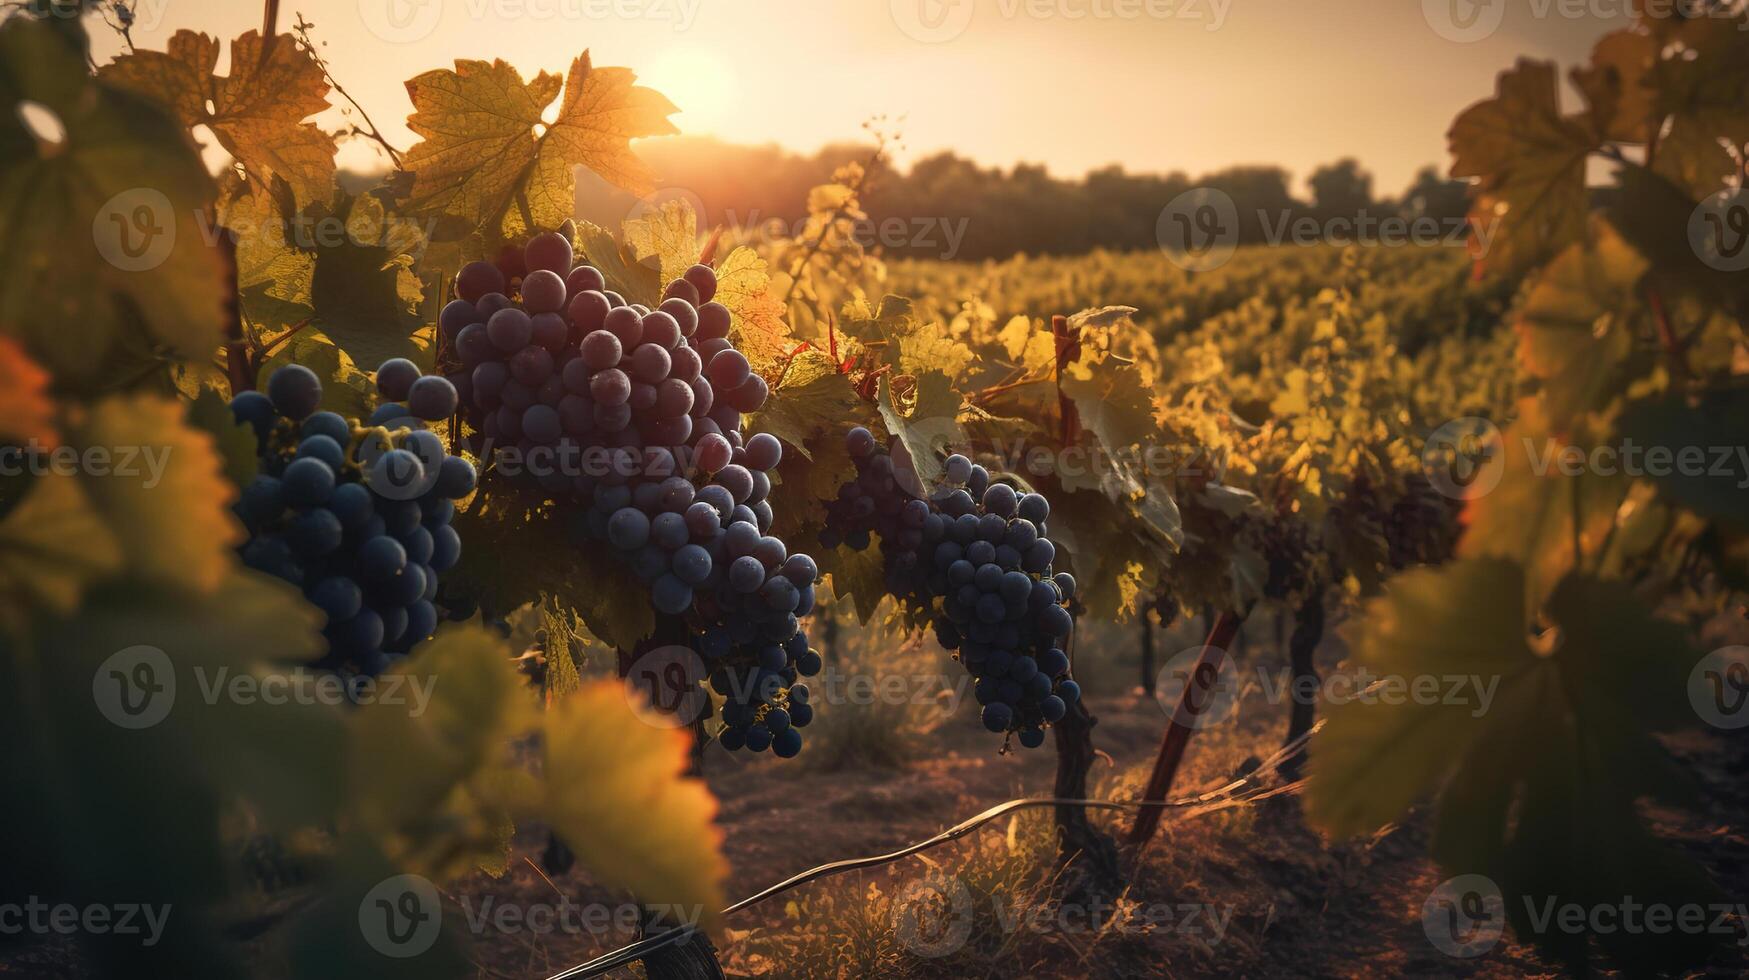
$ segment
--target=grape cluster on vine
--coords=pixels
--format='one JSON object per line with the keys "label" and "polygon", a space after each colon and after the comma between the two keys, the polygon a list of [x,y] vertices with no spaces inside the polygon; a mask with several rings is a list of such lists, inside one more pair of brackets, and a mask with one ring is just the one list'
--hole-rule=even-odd
{"label": "grape cluster on vine", "polygon": [[827,525],[822,544],[864,550],[879,536],[888,591],[905,604],[930,615],[936,638],[977,678],[974,690],[984,726],[995,733],[1016,733],[1025,748],[1042,745],[1044,726],[1060,721],[1081,694],[1062,646],[1074,626],[1065,604],[1074,598],[1075,580],[1066,572],[1052,573],[1056,550],[1047,536],[1050,507],[1045,497],[993,481],[987,469],[956,453],[945,461],[945,485],[925,496],[911,492],[895,468],[895,461],[867,428],[856,427],[845,439],[858,473],[827,506]]}
{"label": "grape cluster on vine", "polygon": [[521,478],[554,497],[580,503],[579,544],[606,542],[648,589],[657,612],[686,621],[694,647],[710,669],[712,685],[725,698],[723,745],[794,756],[812,713],[798,679],[821,669],[799,621],[813,610],[817,566],[805,555],[793,555],[772,535],[771,474],[782,457],[781,444],[768,433],[744,437],[742,417],[764,405],[769,388],[730,341],[731,311],[714,300],[718,279],[709,265],[695,265],[669,284],[656,308],[628,302],[608,287],[600,270],[575,260],[568,237],[552,232],[536,235],[521,252],[467,265],[456,277],[456,298],[441,311],[440,326],[461,364],[451,376],[471,428],[470,447],[483,458],[515,461]]}
{"label": "grape cluster on vine", "polygon": [[477,476],[470,462],[448,454],[443,440],[425,426],[454,413],[459,396],[443,377],[423,376],[411,362],[396,358],[378,370],[379,391],[391,399],[365,424],[319,408],[323,385],[310,369],[292,364],[271,374],[265,392],[244,391],[230,402],[235,419],[252,427],[257,439],[259,474],[243,489],[235,510],[251,535],[241,549],[245,565],[295,584],[327,617],[328,656],[319,666],[374,675],[433,633],[439,621],[435,600],[440,576],[458,561],[462,543],[451,523],[456,501],[472,492]]}

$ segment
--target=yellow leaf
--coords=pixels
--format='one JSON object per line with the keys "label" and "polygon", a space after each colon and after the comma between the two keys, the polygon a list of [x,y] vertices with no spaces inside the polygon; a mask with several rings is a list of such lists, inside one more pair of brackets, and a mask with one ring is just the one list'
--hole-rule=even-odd
{"label": "yellow leaf", "polygon": [[328,109],[328,85],[316,60],[289,35],[278,35],[265,62],[262,58],[261,33],[250,31],[232,41],[229,76],[214,75],[220,50],[218,39],[184,29],[171,36],[165,52],[140,50],[122,54],[99,72],[100,79],[138,91],[171,107],[185,126],[207,125],[224,149],[246,169],[261,190],[270,186],[273,175],[285,179],[300,206],[327,200],[333,182],[335,141],[315,124],[304,120]]}
{"label": "yellow leaf", "polygon": [[659,261],[661,282],[665,284],[681,277],[688,268],[697,262],[700,253],[696,217],[689,203],[683,199],[666,201],[657,209],[638,218],[626,221],[624,227],[626,243],[634,249],[641,259],[655,257]]}
{"label": "yellow leaf", "polygon": [[718,287],[715,299],[731,311],[733,324],[731,336],[736,348],[746,356],[754,371],[772,382],[778,378],[797,345],[784,318],[786,313],[784,303],[770,295],[770,280],[767,263],[750,247],[740,246],[727,256],[718,269]]}
{"label": "yellow leaf", "polygon": [[571,65],[557,119],[548,126],[541,116],[562,90],[559,76],[544,71],[526,84],[514,67],[503,61],[457,60],[455,71],[433,70],[406,82],[415,110],[407,124],[422,140],[408,152],[404,167],[415,175],[409,207],[418,212],[454,215],[487,232],[514,240],[537,228],[556,228],[574,211],[574,166],[583,165],[612,184],[641,195],[654,187],[654,174],[630,151],[630,139],[677,132],[666,117],[678,110],[660,93],[633,84],[634,73],[624,68],[593,68],[587,51]]}
{"label": "yellow leaf", "polygon": [[1525,60],[1500,76],[1497,96],[1469,108],[1456,119],[1448,137],[1454,160],[1452,176],[1479,179],[1471,215],[1472,236],[1487,252],[1478,256],[1492,274],[1509,277],[1546,258],[1583,234],[1586,214],[1585,181],[1587,157],[1597,143],[1585,122],[1561,115],[1559,78],[1552,63]]}
{"label": "yellow leaf", "polygon": [[635,712],[621,684],[610,681],[590,684],[546,714],[545,735],[546,818],[596,879],[611,886],[628,888],[644,906],[670,910],[672,918],[715,928],[723,901],[723,883],[729,869],[722,852],[723,831],[714,823],[719,804],[703,781],[687,775],[692,738],[686,729],[669,727]]}

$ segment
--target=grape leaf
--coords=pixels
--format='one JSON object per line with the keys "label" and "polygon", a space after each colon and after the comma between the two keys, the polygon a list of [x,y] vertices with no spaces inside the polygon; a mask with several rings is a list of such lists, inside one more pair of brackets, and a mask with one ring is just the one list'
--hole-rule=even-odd
{"label": "grape leaf", "polygon": [[406,154],[405,168],[415,175],[408,206],[413,212],[455,215],[490,238],[520,239],[535,229],[559,227],[574,211],[575,166],[583,165],[614,185],[640,195],[654,188],[654,174],[630,151],[630,139],[678,132],[666,118],[678,110],[659,92],[635,85],[633,72],[622,68],[594,68],[586,51],[570,67],[556,119],[548,126],[541,116],[561,91],[560,77],[544,71],[526,84],[515,68],[503,61],[457,60],[455,70],[430,70],[405,83],[415,108],[407,126],[423,139]]}
{"label": "grape leaf", "polygon": [[642,259],[630,244],[620,242],[607,230],[586,221],[578,221],[577,225],[580,257],[601,271],[610,289],[619,292],[628,303],[639,303],[653,308],[660,300],[663,284],[660,269]]}
{"label": "grape leaf", "polygon": [[753,369],[770,383],[775,381],[798,346],[785,319],[786,309],[783,303],[770,294],[770,279],[767,263],[751,247],[741,246],[730,253],[717,269],[719,283],[715,299],[730,310],[733,324],[731,338],[736,348],[746,356]]}
{"label": "grape leaf", "polygon": [[257,440],[252,427],[246,423],[239,423],[230,409],[228,401],[213,388],[203,388],[188,405],[187,413],[189,425],[205,432],[211,438],[223,461],[225,475],[233,485],[240,488],[249,484],[257,474],[259,467]]}
{"label": "grape leaf", "polygon": [[489,492],[477,494],[470,506],[459,510],[453,522],[464,543],[461,560],[446,580],[446,586],[476,598],[489,615],[501,615],[549,594],[577,611],[591,632],[609,645],[628,650],[655,631],[655,618],[647,590],[630,574],[615,574],[617,557],[597,556],[606,567],[586,565],[587,554],[578,549],[564,515],[546,502],[510,489],[489,475]]}
{"label": "grape leaf", "polygon": [[782,440],[787,446],[810,460],[814,457],[808,446],[819,435],[830,433],[840,436],[856,424],[864,424],[868,413],[846,375],[841,374],[825,352],[808,347],[793,358],[763,408],[745,419],[745,432],[767,432]]}
{"label": "grape leaf", "polygon": [[16,630],[26,622],[33,607],[64,616],[75,608],[88,587],[120,572],[124,558],[121,543],[94,507],[76,476],[50,474],[34,479],[21,499],[0,522],[0,623]]}
{"label": "grape leaf", "polygon": [[719,804],[703,781],[688,775],[692,737],[686,729],[668,726],[638,715],[621,684],[610,681],[590,684],[545,714],[544,773],[547,794],[543,815],[592,875],[608,885],[630,889],[644,906],[670,910],[674,919],[698,923],[707,930],[718,925],[728,864],[722,852],[723,831],[714,823]]}
{"label": "grape leaf", "polygon": [[367,194],[342,203],[348,234],[317,249],[310,296],[323,333],[350,356],[362,370],[372,371],[385,360],[402,356],[429,365],[430,357],[425,345],[415,336],[423,325],[418,313],[424,290],[415,270],[413,254],[423,241],[406,233],[406,223],[390,220],[377,196]]}
{"label": "grape leaf", "polygon": [[689,203],[684,198],[665,202],[658,208],[636,219],[626,221],[624,227],[626,243],[642,258],[654,257],[660,262],[660,282],[665,284],[681,277],[687,269],[698,261],[700,251],[697,228],[697,219]]}
{"label": "grape leaf", "polygon": [[[130,571],[141,580],[202,594],[215,590],[223,579],[236,573],[231,549],[243,540],[243,531],[228,508],[237,491],[224,477],[224,461],[215,449],[211,436],[184,423],[182,403],[149,395],[114,397],[94,406],[85,422],[69,437],[93,463],[82,479],[95,508],[104,516],[122,546]],[[102,470],[97,467],[97,452],[108,458]]]}
{"label": "grape leaf", "polygon": [[1183,541],[1183,519],[1169,489],[1139,464],[1156,445],[1161,433],[1155,421],[1152,396],[1135,365],[1123,363],[1111,356],[1095,360],[1083,359],[1063,368],[1059,383],[1062,394],[1073,401],[1081,427],[1095,443],[1076,460],[1061,455],[1060,481],[1065,490],[1092,489],[1122,503],[1164,543],[1175,548]]}
{"label": "grape leaf", "polygon": [[1539,402],[1528,399],[1520,402],[1519,418],[1505,431],[1500,449],[1503,470],[1497,488],[1470,501],[1462,515],[1466,528],[1457,548],[1460,558],[1506,558],[1518,563],[1527,592],[1522,604],[1531,611],[1539,608],[1558,583],[1587,556],[1594,558],[1607,538],[1630,481],[1618,471],[1607,475],[1588,463],[1600,439],[1584,428],[1563,432],[1552,428]]}
{"label": "grape leaf", "polygon": [[[1624,439],[1647,448],[1649,472],[1665,498],[1706,518],[1723,520],[1749,528],[1749,496],[1742,485],[1745,433],[1749,433],[1749,400],[1741,390],[1723,390],[1708,393],[1692,404],[1682,393],[1628,405],[1618,424]],[[1734,454],[1723,467],[1719,467],[1721,451]],[[1663,460],[1653,460],[1651,453],[1662,454]]]}
{"label": "grape leaf", "polygon": [[[212,594],[202,597],[122,582],[97,590],[69,618],[33,624],[30,672],[9,674],[0,714],[9,744],[19,737],[38,749],[8,759],[8,832],[30,827],[30,846],[55,856],[59,887],[113,895],[152,895],[193,911],[226,893],[236,854],[234,841],[217,832],[222,807],[244,807],[262,829],[275,832],[320,821],[334,812],[342,745],[339,713],[332,705],[268,701],[274,692],[254,685],[277,665],[311,661],[321,648],[317,612],[288,585],[235,568]],[[112,655],[138,647],[154,648],[162,656],[152,673],[153,698],[171,696],[164,719],[146,728],[122,728],[100,713],[95,684],[114,681]],[[118,813],[135,832],[116,832]],[[181,943],[174,920],[166,943]],[[21,691],[11,681],[29,676]]]}
{"label": "grape leaf", "polygon": [[265,60],[261,33],[251,30],[232,41],[229,76],[214,75],[219,55],[219,39],[184,29],[171,36],[164,52],[137,50],[123,53],[99,71],[100,79],[153,98],[171,108],[185,127],[207,126],[222,146],[249,174],[259,191],[270,187],[275,176],[285,179],[299,207],[328,199],[335,172],[336,141],[308,118],[329,109],[328,85],[313,57],[290,35],[277,35]]}
{"label": "grape leaf", "polygon": [[1448,137],[1454,160],[1452,176],[1478,180],[1470,217],[1473,236],[1487,235],[1486,253],[1478,258],[1490,275],[1511,278],[1581,237],[1585,229],[1585,161],[1597,144],[1585,123],[1561,115],[1559,103],[1559,78],[1553,64],[1522,59],[1515,68],[1500,74],[1497,97],[1472,106],[1457,118]]}
{"label": "grape leaf", "polygon": [[1660,138],[1652,168],[1683,186],[1697,199],[1706,198],[1742,178],[1741,154],[1749,139],[1749,12],[1739,11],[1727,18],[1721,13],[1696,19],[1684,25],[1679,38],[1686,51],[1659,60],[1652,74],[1660,117],[1669,117],[1668,131]]}
{"label": "grape leaf", "polygon": [[[1707,898],[1711,890],[1682,858],[1653,844],[1635,813],[1642,796],[1681,802],[1686,786],[1650,733],[1693,723],[1686,679],[1697,658],[1678,627],[1653,618],[1624,586],[1574,576],[1561,582],[1545,609],[1552,631],[1533,641],[1525,628],[1527,586],[1522,568],[1510,561],[1484,558],[1400,574],[1355,622],[1350,638],[1354,660],[1371,676],[1410,685],[1437,678],[1417,696],[1408,686],[1395,697],[1360,698],[1334,707],[1312,760],[1307,802],[1310,819],[1332,835],[1366,833],[1396,819],[1422,796],[1437,795],[1433,854],[1448,874],[1484,874],[1503,888],[1516,931],[1569,957],[1583,955],[1584,937],[1536,933],[1520,896],[1582,904],[1620,902],[1622,895],[1675,905]],[[1599,937],[1617,951],[1668,943],[1663,937]]]}
{"label": "grape leaf", "polygon": [[53,448],[60,441],[54,422],[55,407],[47,391],[50,379],[46,371],[33,361],[13,338],[0,334],[0,437],[19,445],[33,442],[44,448]]}
{"label": "grape leaf", "polygon": [[1658,56],[1658,45],[1650,35],[1625,28],[1605,35],[1594,48],[1590,64],[1573,70],[1571,76],[1589,104],[1592,129],[1600,140],[1646,143],[1656,118],[1655,92],[1648,84]]}
{"label": "grape leaf", "polygon": [[1157,592],[1160,574],[1170,558],[1156,542],[1142,540],[1131,530],[1135,526],[1120,505],[1097,491],[1055,492],[1051,496],[1050,537],[1059,547],[1058,566],[1072,571],[1079,584],[1079,597],[1093,618],[1126,620],[1139,606],[1138,601]]}
{"label": "grape leaf", "polygon": [[876,613],[883,599],[888,593],[881,549],[877,541],[869,547],[859,551],[843,546],[832,549],[822,549],[817,557],[822,576],[829,577],[834,600],[851,599],[859,622],[866,625]]}
{"label": "grape leaf", "polygon": [[1579,414],[1606,409],[1616,392],[1626,389],[1627,379],[1622,376],[1643,310],[1637,298],[1637,287],[1648,266],[1645,260],[1607,225],[1601,225],[1588,243],[1571,245],[1539,274],[1521,307],[1517,324],[1520,362],[1531,375],[1542,380],[1544,409],[1550,423],[1558,429],[1566,428]]}
{"label": "grape leaf", "polygon": [[966,444],[965,435],[958,422],[962,399],[946,375],[938,371],[927,371],[917,376],[908,412],[901,410],[888,377],[883,375],[878,382],[877,405],[887,433],[897,438],[901,446],[894,449],[896,469],[900,467],[899,447],[909,456],[910,471],[915,473],[921,485],[910,489],[916,494],[932,490],[941,483],[944,451],[953,451]]}
{"label": "grape leaf", "polygon": [[350,736],[349,809],[360,826],[377,838],[402,867],[439,878],[458,876],[500,852],[499,829],[510,812],[532,806],[537,797],[525,773],[515,772],[509,743],[538,725],[532,705],[499,637],[478,626],[453,626],[439,632],[391,670],[377,702],[361,706],[352,720]]}
{"label": "grape leaf", "polygon": [[[214,200],[215,187],[184,131],[154,103],[90,78],[81,52],[47,21],[13,16],[0,27],[0,149],[0,249],[14,261],[5,290],[0,291],[0,330],[19,338],[31,356],[53,375],[60,390],[89,394],[156,368],[161,359],[149,344],[161,344],[171,356],[186,358],[208,357],[223,339],[227,272],[219,252],[204,244],[197,214]],[[61,142],[41,142],[26,129],[13,108],[26,99],[56,115],[65,133]]]}

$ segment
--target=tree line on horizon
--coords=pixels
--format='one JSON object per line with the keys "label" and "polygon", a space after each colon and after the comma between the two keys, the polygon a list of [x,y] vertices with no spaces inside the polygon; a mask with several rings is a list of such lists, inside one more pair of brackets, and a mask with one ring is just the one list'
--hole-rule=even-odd
{"label": "tree line on horizon", "polygon": [[[1159,248],[1156,227],[1162,208],[1186,191],[1201,187],[1220,189],[1232,198],[1239,218],[1239,243],[1258,244],[1277,240],[1285,223],[1311,218],[1322,228],[1342,219],[1431,218],[1443,229],[1460,228],[1467,208],[1467,183],[1444,178],[1434,166],[1425,167],[1399,197],[1376,195],[1373,175],[1352,157],[1318,167],[1308,178],[1309,200],[1293,193],[1293,176],[1284,166],[1241,165],[1203,175],[1134,173],[1115,163],[1073,179],[1051,176],[1042,165],[1022,163],[1009,168],[986,167],[946,150],[923,158],[902,169],[878,159],[872,144],[834,144],[806,156],[772,145],[735,145],[711,137],[683,137],[642,140],[638,149],[658,174],[668,195],[689,195],[705,227],[725,226],[745,235],[774,219],[791,233],[805,217],[809,189],[829,182],[840,166],[856,161],[868,167],[861,202],[869,220],[867,232],[888,256],[971,260],[1002,259],[1017,255],[1068,255],[1102,249],[1121,251]],[[612,228],[639,204],[636,198],[586,173],[577,184],[577,214]]]}

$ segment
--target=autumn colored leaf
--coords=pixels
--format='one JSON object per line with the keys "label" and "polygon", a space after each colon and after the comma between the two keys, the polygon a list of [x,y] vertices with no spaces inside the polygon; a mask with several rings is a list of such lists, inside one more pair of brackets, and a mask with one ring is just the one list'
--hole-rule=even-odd
{"label": "autumn colored leaf", "polygon": [[1522,306],[1516,326],[1520,341],[1520,361],[1529,373],[1543,382],[1544,406],[1548,421],[1558,429],[1567,427],[1578,414],[1604,410],[1626,386],[1623,371],[1645,312],[1638,298],[1638,285],[1649,267],[1647,261],[1606,225],[1600,225],[1589,243],[1570,246],[1537,277]]}
{"label": "autumn colored leaf", "polygon": [[261,33],[251,30],[232,41],[229,76],[215,75],[220,46],[217,38],[183,29],[171,36],[164,52],[137,50],[124,53],[100,70],[99,78],[158,100],[171,108],[185,127],[208,126],[221,145],[249,174],[259,193],[269,188],[275,175],[287,181],[299,207],[327,200],[334,180],[336,141],[307,118],[327,110],[329,86],[313,57],[290,35],[277,35],[264,60]]}
{"label": "autumn colored leaf", "polygon": [[1655,91],[1649,86],[1650,76],[1658,59],[1658,45],[1650,35],[1633,30],[1619,30],[1606,35],[1595,46],[1590,64],[1571,71],[1574,83],[1584,95],[1590,108],[1590,121],[1597,138],[1603,140],[1644,143],[1649,139],[1656,118]]}
{"label": "autumn colored leaf", "polygon": [[45,448],[53,448],[60,440],[54,425],[55,406],[47,391],[50,379],[47,373],[28,356],[17,341],[0,333],[0,436],[17,444],[34,443]]}
{"label": "autumn colored leaf", "polygon": [[696,216],[686,199],[666,201],[642,216],[624,222],[625,240],[641,258],[655,257],[659,261],[661,283],[665,284],[681,277],[688,268],[698,262],[700,253]]}
{"label": "autumn colored leaf", "polygon": [[689,775],[691,733],[637,713],[620,682],[607,681],[589,684],[545,714],[545,818],[595,878],[608,886],[628,888],[644,906],[670,910],[672,918],[712,929],[718,924],[729,866],[722,852],[723,833],[715,821],[719,804],[703,781]]}
{"label": "autumn colored leaf", "polygon": [[1698,18],[1684,26],[1679,38],[1687,50],[1680,56],[1661,58],[1652,74],[1660,122],[1668,116],[1668,131],[1660,138],[1652,168],[1684,187],[1699,201],[1742,179],[1741,149],[1749,142],[1749,11],[1739,11],[1730,17],[1719,14]]}
{"label": "autumn colored leaf", "polygon": [[765,377],[768,383],[776,381],[798,346],[785,319],[786,309],[783,303],[771,294],[768,264],[751,247],[741,246],[731,252],[717,269],[718,285],[716,300],[728,308],[732,315],[731,341],[746,356],[754,371]]}
{"label": "autumn colored leaf", "polygon": [[1500,76],[1497,96],[1469,108],[1457,118],[1448,136],[1453,159],[1452,176],[1478,180],[1470,218],[1474,243],[1487,249],[1477,257],[1490,274],[1503,277],[1516,275],[1582,236],[1585,226],[1585,182],[1587,158],[1598,142],[1583,120],[1561,115],[1559,77],[1552,63],[1524,60]]}
{"label": "autumn colored leaf", "polygon": [[415,109],[407,124],[422,140],[406,154],[405,167],[415,175],[408,206],[413,212],[455,215],[492,238],[518,239],[533,229],[557,228],[574,211],[574,166],[582,165],[616,186],[640,195],[654,188],[654,173],[630,151],[630,139],[676,133],[667,117],[678,110],[659,92],[635,85],[632,71],[621,68],[594,68],[587,51],[571,65],[556,119],[549,126],[541,116],[562,90],[560,76],[542,71],[529,83],[508,62],[457,60],[455,71],[433,70],[406,82]]}

